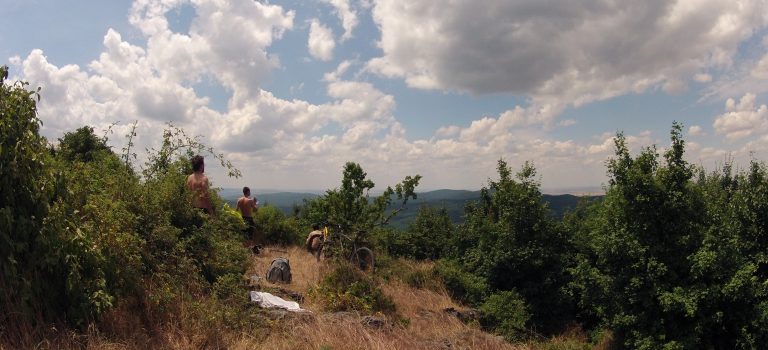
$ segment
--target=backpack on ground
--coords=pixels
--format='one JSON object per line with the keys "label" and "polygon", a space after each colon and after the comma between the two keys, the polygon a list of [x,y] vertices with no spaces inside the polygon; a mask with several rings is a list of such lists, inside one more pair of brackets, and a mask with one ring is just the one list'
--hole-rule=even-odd
{"label": "backpack on ground", "polygon": [[266,276],[267,280],[273,283],[291,283],[292,277],[290,269],[289,260],[285,258],[280,257],[273,260],[267,272]]}

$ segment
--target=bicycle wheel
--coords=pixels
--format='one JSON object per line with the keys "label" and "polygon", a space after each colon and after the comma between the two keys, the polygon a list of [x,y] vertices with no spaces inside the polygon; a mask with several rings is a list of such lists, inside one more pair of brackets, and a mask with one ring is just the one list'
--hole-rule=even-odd
{"label": "bicycle wheel", "polygon": [[370,272],[374,271],[375,258],[373,252],[369,248],[365,247],[357,248],[351,258],[351,262],[362,271]]}

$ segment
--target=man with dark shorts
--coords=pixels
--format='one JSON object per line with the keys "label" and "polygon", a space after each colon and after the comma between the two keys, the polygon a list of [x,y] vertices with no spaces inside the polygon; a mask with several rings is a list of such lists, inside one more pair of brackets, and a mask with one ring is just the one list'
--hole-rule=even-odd
{"label": "man with dark shorts", "polygon": [[188,189],[193,192],[192,205],[195,208],[200,210],[209,215],[213,215],[214,213],[210,199],[208,190],[209,188],[209,180],[204,174],[204,158],[198,154],[191,158],[193,173],[188,176],[186,183]]}
{"label": "man with dark shorts", "polygon": [[243,196],[239,198],[236,205],[236,209],[240,212],[247,226],[245,233],[248,244],[253,238],[253,233],[255,226],[253,219],[253,211],[257,210],[257,202],[256,198],[250,198],[251,195],[249,187],[243,187]]}

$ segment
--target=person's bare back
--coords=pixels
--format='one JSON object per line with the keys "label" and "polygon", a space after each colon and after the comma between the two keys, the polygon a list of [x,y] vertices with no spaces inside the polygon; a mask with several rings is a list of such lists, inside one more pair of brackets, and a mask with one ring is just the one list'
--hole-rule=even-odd
{"label": "person's bare back", "polygon": [[255,226],[255,223],[253,217],[253,211],[257,209],[257,202],[256,198],[250,198],[250,189],[247,187],[243,187],[243,196],[238,199],[236,206],[236,210],[240,212],[247,226],[245,231],[246,239],[247,244],[250,245],[252,243]]}
{"label": "person's bare back", "polygon": [[208,214],[213,215],[213,209],[211,204],[208,190],[209,186],[209,180],[204,174],[204,169],[203,158],[200,156],[195,156],[192,160],[193,168],[194,172],[188,176],[186,183],[188,189],[193,192],[192,205],[193,207],[205,210]]}
{"label": "person's bare back", "polygon": [[240,212],[243,217],[253,217],[253,211],[256,207],[256,200],[252,198],[244,197],[239,198],[236,205],[236,209]]}

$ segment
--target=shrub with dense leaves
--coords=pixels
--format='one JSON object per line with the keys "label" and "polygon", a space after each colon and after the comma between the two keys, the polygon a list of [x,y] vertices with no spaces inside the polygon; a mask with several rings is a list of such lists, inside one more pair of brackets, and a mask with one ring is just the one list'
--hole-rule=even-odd
{"label": "shrub with dense leaves", "polygon": [[438,262],[435,268],[436,273],[440,276],[449,292],[453,298],[461,302],[475,305],[479,305],[484,300],[488,288],[484,277],[465,271],[460,263],[454,260],[449,260],[445,259]]}
{"label": "shrub with dense leaves", "polygon": [[[324,195],[312,200],[306,201],[299,211],[303,222],[308,225],[315,223],[321,224],[330,223],[333,227],[347,233],[362,231],[370,231],[375,227],[384,225],[403,208],[409,199],[417,197],[415,190],[421,179],[420,175],[406,176],[403,181],[395,186],[395,188],[387,187],[381,195],[374,198],[369,197],[369,193],[375,186],[374,182],[368,178],[366,173],[359,164],[352,162],[347,162],[344,167],[341,186],[335,189],[327,190]],[[394,198],[401,202],[400,207],[387,213],[387,209]]]}
{"label": "shrub with dense leaves", "polygon": [[768,314],[766,281],[764,233],[766,192],[765,169],[755,162],[748,173],[732,176],[729,165],[721,174],[706,175],[701,169],[695,180],[696,169],[684,160],[684,144],[680,124],[674,124],[671,133],[672,144],[661,163],[654,147],[647,148],[635,157],[631,157],[622,134],[616,137],[616,156],[608,162],[610,182],[605,199],[573,227],[581,233],[585,243],[580,243],[580,261],[574,270],[573,292],[580,297],[582,308],[603,320],[621,345],[637,349],[734,348],[753,349],[766,342]]}
{"label": "shrub with dense leaves", "polygon": [[0,242],[0,309],[0,323],[12,326],[41,321],[46,322],[64,319],[74,324],[82,324],[99,312],[110,307],[113,302],[105,270],[108,260],[95,243],[97,231],[89,227],[81,227],[78,222],[86,212],[74,213],[67,206],[66,174],[56,167],[47,147],[47,141],[38,134],[41,123],[36,114],[37,92],[27,91],[25,83],[8,84],[5,80],[9,71],[3,66],[0,70]]}
{"label": "shrub with dense leaves", "polygon": [[479,308],[482,314],[481,321],[483,327],[503,336],[509,341],[513,341],[525,339],[528,335],[526,327],[529,317],[526,304],[522,298],[514,291],[503,291],[490,295]]}
{"label": "shrub with dense leaves", "polygon": [[527,162],[514,178],[506,163],[501,159],[498,163],[499,180],[490,182],[488,187],[481,190],[481,201],[466,207],[465,222],[456,229],[451,245],[453,258],[460,262],[464,270],[484,279],[491,293],[503,291],[516,291],[526,303],[531,314],[529,326],[546,333],[561,331],[572,318],[573,303],[565,288],[570,279],[566,270],[570,263],[572,251],[569,236],[554,223],[540,192],[535,169]]}
{"label": "shrub with dense leaves", "polygon": [[306,237],[299,229],[300,225],[295,217],[287,217],[278,207],[268,205],[258,208],[254,215],[255,233],[256,242],[264,244],[295,245],[303,244]]}
{"label": "shrub with dense leaves", "polygon": [[[6,84],[7,68],[0,70],[0,237],[0,304],[0,341],[16,345],[22,329],[45,332],[48,323],[63,323],[70,326],[84,326],[119,303],[127,303],[146,320],[168,320],[161,313],[171,311],[177,301],[211,293],[212,284],[225,276],[240,275],[245,271],[248,252],[242,245],[239,234],[245,226],[239,217],[224,212],[210,219],[188,205],[191,194],[185,187],[186,175],[191,172],[188,155],[210,150],[193,138],[186,138],[180,129],[168,126],[160,150],[151,150],[142,177],[135,172],[128,156],[119,157],[108,148],[106,138],[95,136],[91,127],[83,127],[64,135],[56,147],[50,147],[39,133],[40,122],[36,116],[36,92],[27,91],[24,83]],[[213,190],[211,195],[216,206],[221,207],[222,201]],[[225,167],[231,165],[215,154]]]}
{"label": "shrub with dense leaves", "polygon": [[418,260],[436,260],[445,256],[450,248],[450,241],[453,235],[454,227],[445,208],[435,208],[428,206],[421,206],[414,221],[410,223],[407,230],[382,230],[377,237],[377,244],[387,251],[391,256],[405,257]]}
{"label": "shrub with dense leaves", "polygon": [[325,276],[318,286],[312,289],[310,294],[317,299],[330,311],[357,311],[365,313],[373,313],[378,312],[391,313],[395,312],[395,305],[391,298],[385,295],[373,277],[365,274],[350,264],[342,263],[335,264],[333,270]]}

